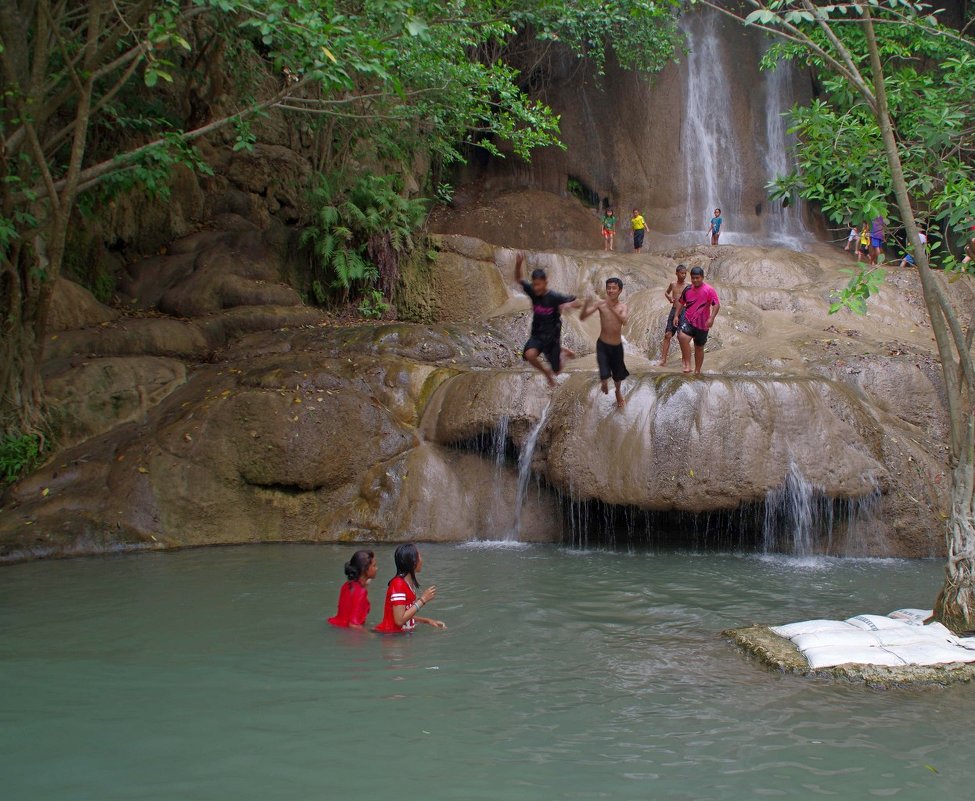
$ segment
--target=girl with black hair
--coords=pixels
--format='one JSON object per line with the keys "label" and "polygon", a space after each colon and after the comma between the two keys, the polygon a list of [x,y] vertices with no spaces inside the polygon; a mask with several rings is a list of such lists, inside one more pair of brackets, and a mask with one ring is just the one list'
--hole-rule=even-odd
{"label": "girl with black hair", "polygon": [[421,569],[423,562],[421,555],[412,542],[399,545],[393,555],[397,573],[389,583],[385,600],[383,619],[375,631],[384,632],[412,631],[417,622],[428,624],[436,628],[446,629],[446,624],[441,621],[418,616],[419,610],[436,596],[436,587],[432,585],[426,589],[417,597],[419,586],[416,575]]}
{"label": "girl with black hair", "polygon": [[340,627],[363,628],[370,609],[366,584],[376,576],[378,569],[373,551],[361,550],[356,552],[344,568],[347,579],[340,590],[337,613],[327,621],[331,624]]}

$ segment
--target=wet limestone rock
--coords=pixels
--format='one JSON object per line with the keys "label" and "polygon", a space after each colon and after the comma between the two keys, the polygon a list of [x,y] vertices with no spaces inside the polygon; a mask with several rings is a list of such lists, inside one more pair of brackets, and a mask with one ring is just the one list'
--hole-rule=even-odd
{"label": "wet limestone rock", "polygon": [[177,242],[166,254],[148,258],[129,266],[128,273],[120,283],[120,291],[135,300],[140,308],[157,309],[176,317],[196,317],[237,306],[280,305],[301,305],[301,299],[293,289],[280,282],[281,266],[279,257],[269,245],[261,231],[201,231]]}
{"label": "wet limestone rock", "polygon": [[98,358],[82,362],[65,370],[44,382],[48,399],[58,409],[59,441],[62,447],[71,445],[125,423],[145,420],[147,411],[186,382],[186,369],[183,363],[174,359],[143,356]]}

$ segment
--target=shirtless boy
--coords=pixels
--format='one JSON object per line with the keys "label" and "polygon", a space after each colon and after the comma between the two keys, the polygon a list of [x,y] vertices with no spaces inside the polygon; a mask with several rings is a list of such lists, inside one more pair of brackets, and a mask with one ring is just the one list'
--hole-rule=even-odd
{"label": "shirtless boy", "polygon": [[677,280],[670,283],[664,293],[671,306],[665,328],[665,332],[661,348],[661,356],[658,366],[662,367],[666,365],[672,338],[679,328],[681,321],[676,314],[677,306],[684,289],[688,286],[686,282],[687,269],[684,264],[678,264],[675,271]]}
{"label": "shirtless boy", "polygon": [[[561,371],[562,361],[575,355],[572,351],[561,346],[561,311],[565,308],[574,308],[580,305],[575,296],[558,293],[547,288],[547,277],[543,269],[536,269],[531,274],[531,282],[525,281],[523,276],[524,254],[519,252],[516,257],[515,278],[532,302],[533,314],[530,338],[524,345],[523,358],[545,375],[549,385],[556,386],[555,376]],[[548,366],[540,359],[541,354],[545,356]]]}
{"label": "shirtless boy", "polygon": [[584,302],[579,319],[584,320],[598,310],[600,317],[600,334],[596,344],[596,353],[602,392],[608,395],[608,381],[611,375],[615,385],[615,394],[617,407],[622,409],[625,405],[625,400],[621,391],[621,383],[629,374],[624,363],[624,350],[622,342],[622,327],[626,324],[628,317],[628,307],[619,300],[623,285],[621,279],[613,277],[606,280],[605,288],[606,299],[591,301],[588,297]]}
{"label": "shirtless boy", "polygon": [[691,372],[691,362],[690,343],[694,340],[695,373],[701,373],[704,356],[705,345],[711,328],[720,308],[719,300],[715,289],[704,282],[704,271],[700,266],[696,266],[691,269],[691,286],[684,290],[676,307],[676,313],[678,320],[683,312],[684,318],[680,325],[678,338],[681,349],[683,372],[687,373]]}

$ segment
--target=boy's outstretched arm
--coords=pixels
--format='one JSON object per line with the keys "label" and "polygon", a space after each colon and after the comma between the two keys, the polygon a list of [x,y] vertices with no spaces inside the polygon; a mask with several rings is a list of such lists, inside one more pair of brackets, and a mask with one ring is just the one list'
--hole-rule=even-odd
{"label": "boy's outstretched arm", "polygon": [[525,257],[523,252],[518,252],[516,256],[515,271],[515,279],[518,284],[522,283],[524,277],[523,268]]}
{"label": "boy's outstretched arm", "polygon": [[599,307],[599,301],[594,302],[590,306],[591,299],[587,297],[584,302],[580,314],[580,320],[584,320],[586,319],[597,311]]}

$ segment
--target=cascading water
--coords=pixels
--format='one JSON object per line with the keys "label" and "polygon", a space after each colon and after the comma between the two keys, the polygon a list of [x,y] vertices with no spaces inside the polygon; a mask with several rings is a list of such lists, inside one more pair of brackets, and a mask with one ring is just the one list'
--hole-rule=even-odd
{"label": "cascading water", "polygon": [[530,431],[520,450],[518,460],[518,480],[513,524],[506,538],[508,540],[517,540],[520,535],[522,510],[529,481],[531,477],[531,464],[539,436],[547,422],[551,406],[551,400],[548,400],[536,423]]}
{"label": "cascading water", "polygon": [[[767,147],[764,152],[764,164],[769,180],[789,173],[794,165],[790,152],[794,144],[794,136],[788,133],[788,112],[792,105],[794,69],[788,62],[779,62],[774,69],[765,73],[765,110]],[[770,199],[766,207],[765,223],[768,238],[777,244],[799,249],[804,239],[805,230],[800,202],[794,200],[785,206],[781,200]]]}
{"label": "cascading water", "polygon": [[741,205],[742,170],[739,155],[740,143],[733,126],[731,85],[722,67],[721,40],[718,34],[719,14],[703,12],[686,15],[681,22],[690,49],[686,59],[685,110],[681,128],[681,142],[687,191],[684,218],[685,229],[693,235],[700,230],[700,242],[705,240],[708,224],[714,208],[722,207],[725,215],[737,213]]}
{"label": "cascading water", "polygon": [[[813,486],[805,477],[796,464],[792,461],[782,486],[769,492],[766,497],[763,527],[763,548],[765,552],[784,550],[796,556],[809,556],[812,552],[814,523],[828,522],[828,529],[832,530],[832,504],[818,504]],[[828,521],[816,520],[822,516],[815,512],[825,513],[830,517]]]}
{"label": "cascading water", "polygon": [[[685,237],[693,244],[704,242],[713,209],[720,206],[724,220],[721,242],[727,244],[756,244],[764,240],[798,249],[808,238],[800,207],[765,198],[758,206],[744,200],[746,186],[763,186],[792,169],[791,147],[794,138],[788,133],[787,113],[794,99],[794,69],[787,62],[760,74],[761,92],[750,95],[762,104],[761,115],[752,122],[755,128],[747,128],[749,96],[734,66],[741,55],[732,49],[732,40],[722,26],[728,24],[720,13],[702,8],[681,19],[689,50],[685,60],[685,104],[681,132],[681,148],[686,189],[684,215]],[[758,221],[765,234],[748,233],[742,223],[747,219]]]}

